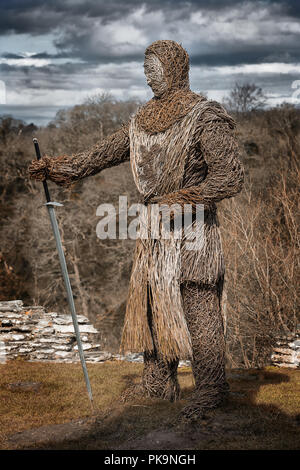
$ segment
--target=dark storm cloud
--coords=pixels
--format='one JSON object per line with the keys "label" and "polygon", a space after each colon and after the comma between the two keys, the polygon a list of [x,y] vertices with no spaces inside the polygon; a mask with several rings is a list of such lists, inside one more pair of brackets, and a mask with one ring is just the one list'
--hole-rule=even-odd
{"label": "dark storm cloud", "polygon": [[[37,34],[48,33],[57,28],[64,28],[64,24],[73,22],[82,19],[82,17],[93,18],[99,18],[104,24],[109,21],[117,20],[127,15],[143,4],[145,4],[147,10],[150,12],[158,8],[163,9],[173,9],[175,3],[177,8],[185,4],[188,8],[196,2],[153,0],[149,3],[136,0],[127,0],[126,2],[118,0],[87,0],[80,3],[73,1],[64,2],[60,0],[50,0],[46,2],[42,2],[39,0],[2,0],[0,8],[0,34],[10,33],[8,32]],[[197,2],[201,4],[206,2]]]}
{"label": "dark storm cloud", "polygon": [[291,16],[300,17],[300,5],[299,0],[289,0],[285,2],[281,2],[279,3],[285,4],[286,9]]}
{"label": "dark storm cloud", "polygon": [[[250,0],[246,1],[228,0],[149,0],[144,2],[137,0],[47,0],[0,0],[0,79],[5,81],[10,102],[6,106],[36,107],[46,112],[47,106],[60,103],[65,107],[81,102],[84,96],[104,90],[111,91],[119,99],[135,95],[144,100],[150,91],[146,84],[142,65],[145,47],[156,39],[174,39],[187,49],[191,60],[191,85],[197,91],[211,90],[220,94],[229,90],[235,81],[251,80],[277,96],[289,96],[292,81],[298,79],[299,68],[290,68],[283,65],[300,63],[299,43],[300,39],[300,2],[295,0]],[[259,67],[269,63],[272,67]]]}
{"label": "dark storm cloud", "polygon": [[194,53],[191,57],[191,66],[203,65],[212,66],[232,65],[245,64],[249,64],[265,62],[282,62],[287,63],[300,61],[300,49],[296,45],[290,47],[288,54],[284,46],[276,48],[276,52],[272,46],[253,46],[238,48],[234,50],[234,46],[227,51],[222,50],[218,53],[209,54],[203,53],[198,55]]}
{"label": "dark storm cloud", "polygon": [[22,66],[18,66],[6,64],[0,64],[0,75],[13,89],[24,88],[35,90],[44,88],[52,90],[66,90],[74,88],[74,84],[78,85],[78,80],[77,76],[82,73],[87,72],[86,65],[78,63],[64,63],[62,64],[52,64],[41,67]]}
{"label": "dark storm cloud", "polygon": [[49,120],[53,120],[57,112],[61,109],[60,106],[40,106],[24,107],[9,105],[1,105],[1,116],[13,116],[24,121],[28,123],[34,123],[40,125],[47,125],[49,122]]}
{"label": "dark storm cloud", "polygon": [[[278,40],[273,44],[267,43],[268,30],[258,45],[255,36],[247,38],[247,42],[237,42],[233,34],[232,41],[223,42],[221,36],[218,45],[214,48],[201,37],[201,29],[209,27],[208,21],[213,22],[215,15],[238,8],[240,17],[228,18],[228,27],[231,23],[234,30],[234,22],[255,11],[258,6],[269,8],[270,20],[275,21],[284,15],[291,19],[300,15],[300,5],[296,0],[283,1],[269,1],[253,0],[246,2],[234,0],[196,0],[186,1],[154,0],[146,2],[131,0],[124,2],[120,0],[105,1],[101,0],[71,1],[51,0],[44,2],[37,0],[2,0],[0,7],[0,35],[15,33],[27,33],[33,35],[54,34],[53,44],[57,50],[56,54],[45,51],[37,51],[36,58],[71,58],[93,63],[141,61],[143,57],[144,45],[133,44],[125,50],[114,43],[118,43],[118,38],[111,39],[105,27],[115,21],[121,21],[144,5],[147,27],[137,18],[131,18],[127,27],[132,26],[150,37],[148,42],[152,41],[151,33],[158,35],[161,30],[154,20],[151,24],[151,15],[160,11],[164,17],[164,26],[168,37],[176,36],[180,23],[189,19],[192,13],[199,11],[207,13],[206,23],[199,25],[199,34],[194,37],[195,48],[190,53],[192,63],[197,64],[217,65],[256,62],[288,53],[291,60],[298,60],[300,54],[295,38],[299,38],[299,33],[286,31],[278,34]],[[197,43],[206,47],[201,49],[201,53],[197,53]],[[246,4],[251,5],[246,12],[242,7]],[[4,49],[2,57],[8,57]],[[284,35],[284,42],[280,39]]]}
{"label": "dark storm cloud", "polygon": [[[174,14],[178,13],[182,19],[186,18],[192,11],[199,10],[216,10],[229,9],[236,6],[240,6],[247,1],[231,0],[153,0],[149,1],[131,0],[124,1],[120,0],[87,0],[80,2],[70,0],[65,2],[60,0],[50,0],[46,1],[34,0],[1,0],[0,9],[0,34],[4,34],[13,32],[18,33],[45,34],[57,29],[64,29],[64,25],[69,24],[76,24],[76,19],[79,21],[84,17],[93,19],[98,18],[104,24],[109,21],[114,21],[123,18],[143,5],[149,14],[154,11],[159,10],[169,14]],[[251,0],[247,3],[252,3],[254,10],[257,5],[276,5],[280,6],[281,10],[292,16],[300,16],[300,5],[298,0]]]}
{"label": "dark storm cloud", "polygon": [[195,8],[223,8],[238,3],[237,1],[188,1],[154,0],[148,1],[130,0],[125,1],[119,0],[87,0],[80,3],[71,0],[67,2],[59,0],[50,0],[42,2],[38,0],[2,0],[0,7],[0,34],[10,33],[8,32],[38,34],[50,32],[58,27],[63,28],[63,22],[69,22],[77,18],[79,19],[85,16],[91,18],[101,18],[103,23],[110,21],[117,20],[124,17],[144,4],[149,13],[155,10],[160,9],[166,11],[181,9],[188,11]]}
{"label": "dark storm cloud", "polygon": [[2,56],[2,58],[9,59],[22,59],[23,57],[23,56],[19,54],[9,53],[3,53]]}

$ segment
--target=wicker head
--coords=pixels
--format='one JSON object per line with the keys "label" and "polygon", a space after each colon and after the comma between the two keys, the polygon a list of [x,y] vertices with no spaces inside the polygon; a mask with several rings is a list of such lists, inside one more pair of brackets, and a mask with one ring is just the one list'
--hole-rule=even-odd
{"label": "wicker head", "polygon": [[[163,68],[163,77],[164,83],[162,83],[163,93],[159,96],[155,96],[139,109],[136,118],[136,122],[141,129],[150,134],[154,134],[163,132],[187,114],[202,97],[190,90],[189,79],[189,56],[185,49],[179,44],[171,40],[159,40],[151,44],[145,51],[145,73],[150,72],[150,67],[153,68],[154,62],[147,59],[153,55],[158,58]],[[160,75],[159,67],[157,67],[157,75]]]}

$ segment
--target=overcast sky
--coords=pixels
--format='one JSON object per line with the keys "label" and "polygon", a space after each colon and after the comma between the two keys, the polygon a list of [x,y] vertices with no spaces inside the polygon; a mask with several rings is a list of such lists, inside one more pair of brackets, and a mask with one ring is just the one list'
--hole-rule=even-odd
{"label": "overcast sky", "polygon": [[181,43],[188,52],[191,60],[191,88],[195,91],[207,92],[208,97],[221,101],[235,82],[253,82],[261,86],[268,96],[269,104],[275,105],[284,101],[297,102],[292,85],[296,80],[300,80],[300,0],[248,1],[179,1],[155,0],[151,1],[117,0],[48,0],[44,2],[36,0],[0,0],[0,78],[6,87],[6,105],[4,99],[3,85],[0,81],[0,115],[9,113],[28,122],[44,124],[53,118],[58,109],[81,103],[89,96],[106,91],[118,99],[137,98],[144,100],[152,98],[151,90],[147,86],[143,71],[143,55],[146,47],[157,39],[171,39]]}

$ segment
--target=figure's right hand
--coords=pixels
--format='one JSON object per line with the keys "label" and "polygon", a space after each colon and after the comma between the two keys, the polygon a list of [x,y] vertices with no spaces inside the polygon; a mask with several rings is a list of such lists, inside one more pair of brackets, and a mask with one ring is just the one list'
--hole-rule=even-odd
{"label": "figure's right hand", "polygon": [[47,157],[44,157],[39,160],[32,160],[32,161],[28,167],[28,171],[29,175],[30,178],[39,181],[43,181],[47,179],[48,160]]}

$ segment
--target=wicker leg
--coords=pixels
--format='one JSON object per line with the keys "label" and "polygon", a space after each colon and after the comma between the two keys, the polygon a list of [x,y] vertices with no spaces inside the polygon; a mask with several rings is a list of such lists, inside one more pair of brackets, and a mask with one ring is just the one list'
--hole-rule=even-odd
{"label": "wicker leg", "polygon": [[142,379],[142,384],[148,396],[157,397],[171,401],[174,401],[178,399],[180,395],[180,390],[177,378],[177,374],[178,360],[172,361],[167,361],[158,357],[157,353],[144,352],[144,367]]}
{"label": "wicker leg", "polygon": [[157,336],[155,330],[155,325],[153,325],[152,317],[151,302],[150,304],[151,291],[149,287],[148,294],[148,320],[154,344],[154,351],[150,352],[144,351],[144,367],[142,379],[142,384],[148,396],[157,397],[168,400],[174,401],[180,397],[180,391],[179,384],[177,378],[177,371],[179,360],[168,361],[161,357],[157,351]]}
{"label": "wicker leg", "polygon": [[178,360],[174,361],[166,361],[158,357],[156,353],[144,352],[144,366],[141,383],[133,385],[128,388],[122,393],[121,398],[123,402],[129,401],[136,398],[143,397],[154,397],[172,401],[176,401],[180,396],[180,389],[177,377]]}
{"label": "wicker leg", "polygon": [[151,292],[149,287],[148,294],[148,320],[154,345],[154,351],[144,351],[144,366],[141,383],[131,387],[124,392],[122,397],[123,401],[139,396],[156,397],[171,401],[176,401],[180,395],[180,389],[177,377],[177,371],[179,360],[168,361],[161,356],[160,355],[157,350],[157,337],[152,319],[152,313],[150,300]]}
{"label": "wicker leg", "polygon": [[182,296],[185,314],[188,326],[191,336],[193,352],[192,369],[195,382],[195,389],[189,403],[183,410],[182,415],[189,419],[201,417],[205,411],[216,407],[226,399],[229,389],[225,376],[225,343],[223,321],[221,311],[221,299],[223,280],[222,278],[217,285],[207,285],[190,282],[182,284]]}

